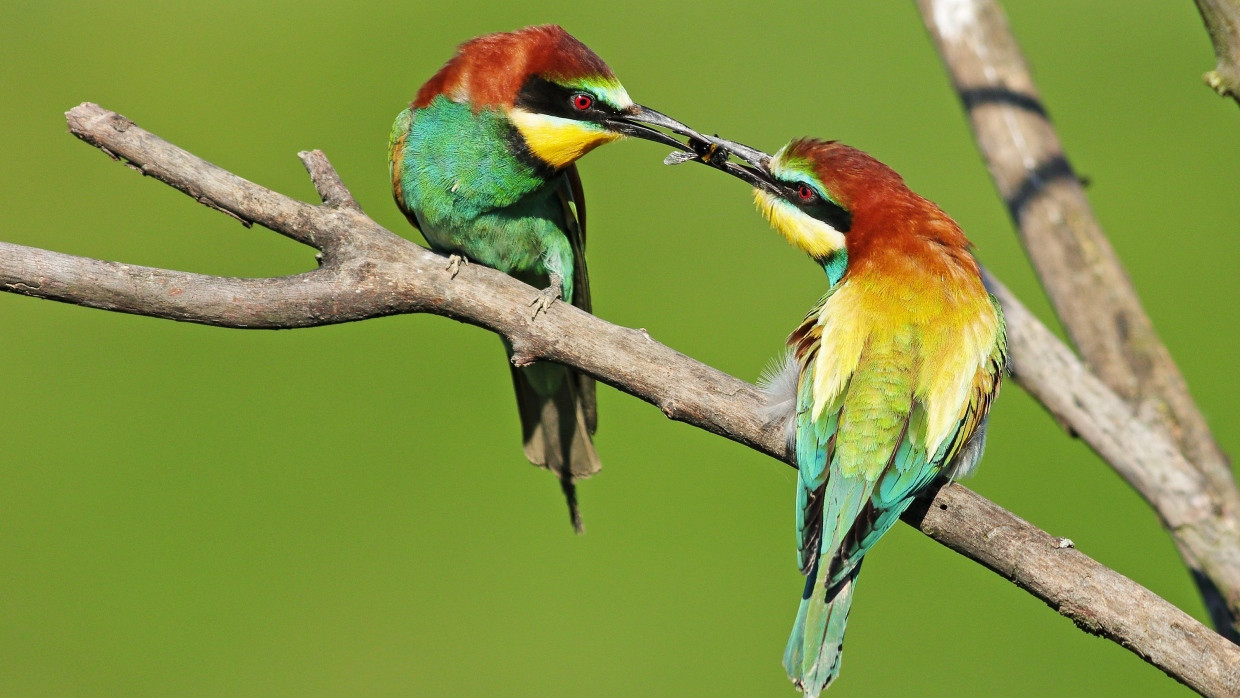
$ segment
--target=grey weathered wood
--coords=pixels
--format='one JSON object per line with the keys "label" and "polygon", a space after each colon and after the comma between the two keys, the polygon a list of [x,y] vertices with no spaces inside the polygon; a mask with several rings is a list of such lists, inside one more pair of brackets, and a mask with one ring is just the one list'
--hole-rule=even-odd
{"label": "grey weathered wood", "polygon": [[1213,44],[1217,62],[1216,67],[1203,75],[1204,81],[1221,96],[1229,96],[1240,105],[1240,0],[1195,0]]}
{"label": "grey weathered wood", "polygon": [[[93,104],[83,104],[67,114],[72,132],[135,168],[245,222],[256,222],[322,250],[322,267],[302,274],[268,279],[227,278],[119,264],[0,242],[0,290],[97,308],[235,328],[294,328],[353,321],[398,313],[425,312],[447,316],[503,334],[515,345],[517,362],[545,359],[571,365],[660,408],[667,416],[723,436],[791,464],[780,428],[763,421],[757,388],[662,345],[642,331],[615,326],[565,303],[556,303],[532,321],[527,307],[537,291],[503,274],[479,265],[466,265],[453,280],[444,269],[447,260],[384,229],[359,211],[321,152],[302,156],[326,204],[315,206],[295,201],[219,169]],[[1240,649],[1147,590],[961,486],[949,484],[904,518],[929,536],[1000,573],[1086,629],[1117,642],[1205,696],[1240,695]],[[1018,379],[1105,457],[1124,458],[1112,441],[1140,427],[1122,401],[1092,377],[1071,352],[1000,287],[995,287],[1006,303]],[[1156,457],[1183,458],[1155,434],[1149,444]],[[1198,482],[1172,483],[1189,501]],[[1140,461],[1123,467],[1148,470],[1151,463]]]}
{"label": "grey weathered wood", "polygon": [[1160,477],[1185,479],[1195,474],[1202,483],[1190,507],[1197,512],[1211,512],[1201,524],[1213,533],[1202,539],[1174,528],[1177,507],[1186,506],[1161,492],[1150,479],[1130,480],[1170,527],[1182,557],[1192,572],[1217,628],[1240,641],[1240,496],[1227,459],[1217,445],[1182,376],[1144,310],[1132,284],[1091,209],[1039,97],[1029,69],[997,0],[917,0],[918,6],[965,107],[982,155],[1015,223],[1024,246],[1064,328],[1085,361],[1106,386],[1123,398],[1148,428],[1168,435],[1184,458],[1165,461]]}
{"label": "grey weathered wood", "polygon": [[931,538],[984,565],[1040,599],[1085,631],[1115,641],[1204,696],[1240,696],[1240,667],[1235,645],[1176,608],[1164,608],[1166,602],[1144,587],[1103,566],[1074,548],[1070,540],[1053,537],[982,497],[954,485],[939,492],[932,502],[919,501],[904,518]]}

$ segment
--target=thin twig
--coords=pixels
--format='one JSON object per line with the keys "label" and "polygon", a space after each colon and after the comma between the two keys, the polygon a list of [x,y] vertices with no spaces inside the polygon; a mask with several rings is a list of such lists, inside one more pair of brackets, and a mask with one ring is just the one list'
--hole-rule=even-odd
{"label": "thin twig", "polygon": [[[447,316],[504,334],[519,355],[571,365],[660,408],[667,415],[791,463],[780,428],[763,420],[757,388],[663,346],[643,331],[615,326],[561,302],[532,321],[525,309],[537,291],[505,275],[479,265],[465,266],[454,280],[444,270],[443,258],[386,230],[357,211],[300,203],[218,169],[93,104],[84,104],[69,113],[74,133],[182,190],[204,193],[220,208],[298,240],[322,244],[323,267],[299,275],[269,279],[224,278],[111,263],[0,242],[0,290],[105,309],[228,327],[293,328],[352,321],[397,313],[426,312]],[[905,518],[926,534],[1008,578],[1085,629],[1115,641],[1204,695],[1220,696],[1240,694],[1240,649],[1149,591],[957,484],[943,488]],[[1104,388],[1074,393],[1069,386],[1088,373],[1050,333],[1009,297],[1008,306],[1018,378],[1063,401],[1085,403],[1074,411],[1051,407],[1086,438],[1131,428],[1132,414],[1106,408],[1121,401]],[[336,186],[338,179],[325,158],[309,170],[320,193]],[[1031,369],[1041,352],[1060,358],[1057,378]],[[1174,448],[1151,440],[1158,453],[1177,458]],[[1101,437],[1090,443],[1110,456]],[[1119,420],[1125,424],[1102,425],[1097,420]]]}
{"label": "thin twig", "polygon": [[1240,105],[1240,0],[1195,0],[1211,39],[1217,60],[1216,67],[1203,75],[1204,81],[1221,96],[1229,96]]}
{"label": "thin twig", "polygon": [[351,194],[322,151],[317,149],[310,151],[300,151],[298,155],[310,176],[324,204],[334,208],[346,208],[360,213],[362,210]]}
{"label": "thin twig", "polygon": [[[996,0],[916,0],[964,104],[982,154],[1018,228],[1019,235],[1065,329],[1088,366],[1112,390],[1124,399],[1148,428],[1167,435],[1186,458],[1167,461],[1155,467],[1156,476],[1184,480],[1194,473],[1202,482],[1197,499],[1176,503],[1149,480],[1142,482],[1121,471],[1171,528],[1172,534],[1203,595],[1217,628],[1240,640],[1240,497],[1226,457],[1218,448],[1175,363],[1158,336],[1118,258],[1097,221],[1040,100],[1028,67]],[[1213,532],[1195,540],[1197,523],[1189,529],[1175,529],[1176,509],[1187,506],[1209,514],[1199,523]]]}

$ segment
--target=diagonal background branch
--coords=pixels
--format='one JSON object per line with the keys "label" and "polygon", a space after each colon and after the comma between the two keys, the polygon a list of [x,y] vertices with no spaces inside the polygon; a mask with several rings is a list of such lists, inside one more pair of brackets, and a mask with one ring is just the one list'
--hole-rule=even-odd
{"label": "diagonal background branch", "polygon": [[[409,312],[432,312],[500,332],[512,341],[519,361],[546,359],[573,365],[626,392],[659,406],[668,417],[692,424],[788,462],[780,431],[761,419],[757,389],[655,342],[642,332],[614,326],[562,303],[532,322],[526,309],[532,289],[498,272],[471,264],[452,282],[442,270],[442,258],[387,231],[362,214],[321,153],[303,153],[303,160],[326,204],[310,207],[226,172],[150,134],[119,115],[86,103],[67,114],[73,133],[143,172],[245,222],[256,222],[323,251],[319,270],[273,279],[226,278],[124,265],[0,243],[0,290],[105,309],[229,327],[260,328],[307,327]],[[1144,588],[960,486],[952,484],[905,518],[928,535],[1000,573],[1089,631],[1110,638],[1204,695],[1231,695],[1240,690],[1240,649]],[[1143,429],[1121,400],[1099,383],[1049,332],[994,281],[1008,313],[1017,378],[1066,424],[1133,478],[1157,481],[1175,499],[1190,503],[1200,496],[1202,482],[1191,477],[1169,478],[1157,468],[1159,459],[1182,460],[1173,445]],[[1168,506],[1169,523],[1191,526],[1197,513],[1189,506]],[[1115,446],[1116,441],[1145,434],[1147,449],[1136,455]]]}
{"label": "diagonal background branch", "polygon": [[[1193,499],[1167,495],[1162,482],[1119,471],[1156,510],[1174,538],[1201,591],[1216,627],[1236,641],[1240,637],[1240,497],[1226,457],[1217,445],[1182,376],[1144,310],[1128,276],[1097,221],[1041,103],[1030,72],[998,3],[993,0],[916,0],[964,105],[982,154],[1059,319],[1089,368],[1131,407],[1145,425],[1168,436],[1185,458],[1165,460],[1151,471],[1161,477],[1200,480]],[[1189,522],[1180,519],[1185,506],[1194,510]]]}

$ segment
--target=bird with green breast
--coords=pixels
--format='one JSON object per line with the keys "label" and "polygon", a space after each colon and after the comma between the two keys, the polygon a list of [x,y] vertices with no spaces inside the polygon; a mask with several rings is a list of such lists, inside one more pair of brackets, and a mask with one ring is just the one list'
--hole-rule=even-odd
{"label": "bird with green breast", "polygon": [[[451,255],[448,270],[454,276],[465,261],[492,267],[543,290],[531,302],[534,318],[558,299],[589,312],[592,306],[585,257],[586,235],[585,200],[575,161],[596,147],[630,135],[681,148],[682,144],[651,126],[664,127],[682,135],[697,136],[696,132],[656,111],[634,103],[609,67],[591,50],[558,26],[548,25],[480,37],[460,45],[456,55],[422,86],[410,105],[396,117],[389,143],[390,175],[396,204],[433,248]],[[575,530],[582,531],[574,482],[601,469],[592,438],[597,426],[594,380],[561,365],[539,362],[512,370],[527,459],[554,472],[560,480]]]}
{"label": "bird with green breast", "polygon": [[[764,383],[772,418],[782,420],[799,472],[796,495],[797,564],[807,579],[783,663],[790,678],[807,696],[817,696],[838,676],[845,627],[863,557],[918,496],[936,482],[964,477],[976,467],[984,449],[988,413],[1008,364],[1004,319],[998,303],[984,288],[978,264],[960,227],[937,206],[909,189],[899,174],[866,153],[834,141],[795,139],[772,156],[720,138],[695,141],[700,159],[753,185],[755,204],[774,229],[813,260],[826,273],[828,289],[789,337],[786,359],[766,375]],[[689,160],[674,153],[669,162]]]}

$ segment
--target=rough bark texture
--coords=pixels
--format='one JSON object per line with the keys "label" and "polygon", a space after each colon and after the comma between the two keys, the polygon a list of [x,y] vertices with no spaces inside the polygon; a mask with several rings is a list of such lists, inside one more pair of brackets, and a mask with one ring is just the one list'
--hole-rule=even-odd
{"label": "rough bark texture", "polygon": [[[362,213],[321,152],[301,154],[325,203],[319,207],[295,201],[231,174],[157,138],[118,115],[87,103],[68,113],[71,132],[124,162],[246,223],[256,222],[321,250],[321,268],[298,275],[268,279],[227,278],[133,266],[0,243],[0,290],[116,311],[236,328],[296,328],[352,321],[398,313],[429,311],[505,334],[516,348],[515,363],[549,360],[571,365],[658,407],[670,418],[689,423],[790,463],[781,430],[760,416],[761,397],[754,386],[704,365],[657,342],[644,332],[615,326],[562,302],[532,320],[527,306],[538,291],[481,265],[467,265],[454,280],[444,271],[445,259],[384,229]],[[1205,696],[1240,695],[1240,649],[1147,590],[959,485],[948,485],[905,518],[935,539],[1005,576],[1087,630],[1117,642]],[[1171,496],[1191,503],[1200,497],[1201,481],[1174,469],[1161,475],[1157,460],[1184,460],[1162,436],[1147,433],[1120,399],[1090,375],[1073,354],[995,282],[994,289],[1006,303],[1017,378],[1068,426],[1139,479],[1160,480]],[[1137,456],[1114,445],[1138,432],[1146,435],[1149,452]],[[1168,508],[1176,521],[1191,524],[1197,514],[1189,504]]]}
{"label": "rough bark texture", "polygon": [[1178,609],[1152,618],[1150,609],[1166,603],[1149,590],[1100,564],[1075,549],[1069,539],[1053,537],[991,502],[956,485],[942,489],[931,501],[919,500],[903,518],[931,538],[971,558],[1039,598],[1086,632],[1113,640],[1205,696],[1240,696],[1240,665],[1235,657],[1236,646]]}
{"label": "rough bark texture", "polygon": [[1240,0],[1196,0],[1196,4],[1204,21],[1213,45],[1217,61],[1216,67],[1203,75],[1204,81],[1221,96],[1230,97],[1240,105]]}
{"label": "rough bark texture", "polygon": [[[1177,513],[1167,508],[1184,507],[1146,482],[1130,480],[1170,527],[1183,557],[1193,573],[1217,627],[1234,639],[1240,638],[1240,498],[1227,458],[1218,448],[1175,363],[1156,334],[1125,271],[1090,208],[1082,188],[1067,159],[1003,13],[995,0],[916,0],[964,105],[982,154],[1016,224],[1023,243],[1060,320],[1088,367],[1113,391],[1126,401],[1147,427],[1168,436],[1202,483],[1190,506],[1206,515],[1191,526],[1212,529],[1204,538],[1176,528]],[[1167,472],[1179,469],[1183,462],[1163,466]]]}

